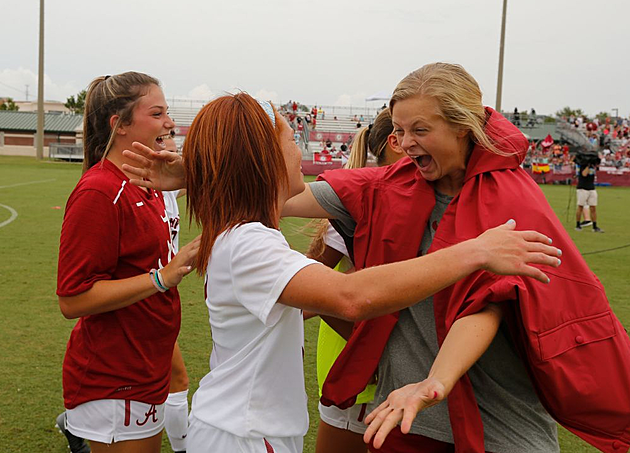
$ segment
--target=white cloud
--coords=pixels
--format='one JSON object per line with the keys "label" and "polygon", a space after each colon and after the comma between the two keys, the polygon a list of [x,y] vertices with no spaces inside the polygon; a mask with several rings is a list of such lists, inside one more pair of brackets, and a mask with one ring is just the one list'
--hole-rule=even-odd
{"label": "white cloud", "polygon": [[206,101],[212,99],[217,95],[210,89],[208,85],[204,83],[204,84],[199,85],[190,90],[187,97],[193,99],[198,100],[202,100]]}
{"label": "white cloud", "polygon": [[277,92],[264,89],[259,89],[254,95],[255,98],[260,100],[269,101],[270,101],[276,105],[279,105],[280,101],[280,98]]}
{"label": "white cloud", "polygon": [[356,93],[351,95],[349,94],[343,94],[337,97],[337,98],[333,105],[336,106],[360,106],[364,105],[366,96],[366,92]]}
{"label": "white cloud", "polygon": [[[26,85],[28,85],[28,101],[33,101],[37,100],[38,77],[33,71],[20,67],[17,69],[5,69],[0,72],[0,95],[10,97],[21,101],[26,100]],[[73,82],[67,82],[63,84],[55,83],[48,75],[44,75],[44,94],[45,100],[53,100],[65,102],[68,97],[72,95],[76,95],[82,88],[78,88]]]}

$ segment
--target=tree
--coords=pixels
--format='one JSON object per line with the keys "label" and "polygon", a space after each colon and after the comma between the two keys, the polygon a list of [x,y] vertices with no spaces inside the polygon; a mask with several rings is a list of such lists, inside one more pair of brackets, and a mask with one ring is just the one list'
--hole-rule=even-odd
{"label": "tree", "polygon": [[4,99],[0,99],[0,110],[5,111],[18,111],[20,107],[16,105],[12,98],[8,98]]}
{"label": "tree", "polygon": [[73,113],[78,114],[83,114],[85,106],[86,90],[82,90],[77,94],[76,99],[74,95],[67,98],[67,102],[63,105],[67,108]]}
{"label": "tree", "polygon": [[606,112],[601,112],[597,114],[596,117],[600,122],[601,123],[605,123],[603,122],[607,121],[605,120],[611,116]]}
{"label": "tree", "polygon": [[572,109],[568,106],[567,106],[563,108],[563,109],[556,112],[556,117],[559,118],[568,118],[572,116],[576,117],[581,116],[585,116],[584,112],[580,109]]}

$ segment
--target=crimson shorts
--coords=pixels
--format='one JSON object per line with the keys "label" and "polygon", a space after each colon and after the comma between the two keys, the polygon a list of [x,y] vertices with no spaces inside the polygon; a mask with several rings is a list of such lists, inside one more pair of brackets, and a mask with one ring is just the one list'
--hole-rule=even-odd
{"label": "crimson shorts", "polygon": [[370,453],[455,453],[455,448],[454,444],[443,442],[423,436],[415,434],[403,434],[397,425],[388,435],[384,443],[380,449],[376,450],[371,442],[368,446]]}

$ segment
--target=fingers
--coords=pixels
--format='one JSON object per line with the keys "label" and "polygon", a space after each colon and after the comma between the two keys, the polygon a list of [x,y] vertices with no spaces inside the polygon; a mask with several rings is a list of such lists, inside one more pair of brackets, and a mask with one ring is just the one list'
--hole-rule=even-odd
{"label": "fingers", "polygon": [[132,143],[133,152],[150,159],[153,159],[159,156],[159,153],[158,153],[151,148],[139,142],[136,141]]}
{"label": "fingers", "polygon": [[543,272],[539,269],[528,265],[524,265],[519,274],[520,275],[533,278],[541,282],[546,284],[550,282],[549,277]]}
{"label": "fingers", "polygon": [[365,443],[370,443],[373,437],[379,430],[385,419],[391,411],[392,409],[387,401],[385,401],[376,409],[369,414],[370,421],[368,423],[368,418],[366,418],[365,422],[370,424],[367,428],[363,438]]}
{"label": "fingers", "polygon": [[180,281],[181,283],[181,279],[192,272],[194,268],[192,265],[187,265],[189,266],[184,266],[179,268],[178,270],[178,274],[181,276]]}
{"label": "fingers", "polygon": [[380,448],[383,444],[387,436],[398,424],[402,417],[402,410],[398,409],[393,409],[386,418],[378,430],[374,438],[373,444],[376,449]]}
{"label": "fingers", "polygon": [[[127,160],[131,161],[139,167],[146,168],[150,167],[151,163],[152,163],[153,157],[151,156],[148,158],[131,150],[123,150],[123,155]],[[133,168],[135,167],[130,167]]]}
{"label": "fingers", "polygon": [[550,255],[543,252],[529,252],[525,257],[525,262],[529,264],[536,264],[545,265],[553,267],[557,267],[561,265],[561,260],[555,255]]}
{"label": "fingers", "polygon": [[418,410],[410,401],[403,410],[403,415],[401,425],[401,433],[406,434],[410,432],[411,426],[417,415]]}
{"label": "fingers", "polygon": [[365,419],[365,424],[370,424],[375,417],[379,414],[379,412],[383,410],[389,406],[389,402],[387,400],[382,403],[369,414],[368,415]]}
{"label": "fingers", "polygon": [[[151,181],[147,179],[130,179],[129,182],[134,185],[142,187],[150,188],[151,189],[155,189],[155,186],[152,181]],[[125,164],[123,164],[123,170],[125,170]]]}
{"label": "fingers", "polygon": [[543,244],[537,242],[533,242],[528,244],[528,252],[538,252],[550,256],[557,258],[562,256],[562,251],[556,247]]}
{"label": "fingers", "polygon": [[552,243],[552,239],[545,235],[536,231],[522,231],[519,232],[526,241],[531,242],[538,242],[550,245]]}

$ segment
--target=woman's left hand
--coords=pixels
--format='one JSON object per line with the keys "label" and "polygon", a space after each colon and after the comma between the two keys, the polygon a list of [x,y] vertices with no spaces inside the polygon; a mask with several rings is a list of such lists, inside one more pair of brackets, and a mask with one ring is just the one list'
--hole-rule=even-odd
{"label": "woman's left hand", "polygon": [[177,286],[180,283],[184,276],[188,275],[194,268],[194,263],[200,247],[201,239],[201,235],[199,235],[189,243],[180,249],[179,251],[161,271],[161,274],[164,280],[164,284],[169,288]]}
{"label": "woman's left hand", "polygon": [[373,446],[377,449],[381,447],[390,431],[396,427],[398,423],[402,421],[401,426],[402,433],[406,434],[410,431],[411,425],[417,413],[442,401],[445,397],[445,387],[436,378],[428,378],[421,382],[407,385],[390,393],[387,399],[366,417],[365,423],[369,425],[364,435],[364,442],[368,445],[374,436]]}
{"label": "woman's left hand", "polygon": [[515,231],[516,223],[513,219],[504,224],[486,231],[473,240],[479,245],[476,250],[484,256],[482,268],[488,271],[501,275],[518,275],[531,277],[544,283],[550,282],[548,276],[541,270],[531,264],[544,265],[557,268],[562,262],[559,258],[562,254],[561,250],[551,245],[551,239],[537,231]]}

